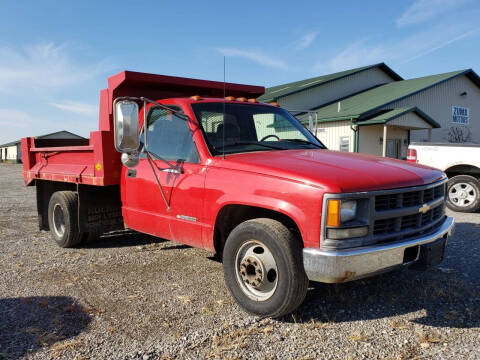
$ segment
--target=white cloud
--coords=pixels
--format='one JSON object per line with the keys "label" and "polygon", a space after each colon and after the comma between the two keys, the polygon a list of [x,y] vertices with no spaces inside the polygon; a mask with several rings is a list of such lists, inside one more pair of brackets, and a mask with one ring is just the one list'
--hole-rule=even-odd
{"label": "white cloud", "polygon": [[7,47],[0,47],[0,93],[14,94],[17,95],[22,92],[34,90],[38,93],[44,93],[45,90],[57,89],[92,79],[105,71],[107,66],[104,62],[88,65],[80,65],[75,63],[69,55],[67,49],[66,45],[56,45],[52,43],[42,43],[28,46],[21,49],[14,49]]}
{"label": "white cloud", "polygon": [[20,128],[25,128],[31,124],[31,118],[25,111],[13,109],[4,108],[0,108],[0,126],[5,126],[7,130],[9,127]]}
{"label": "white cloud", "polygon": [[410,58],[405,61],[406,62],[412,61],[418,58],[425,56],[438,50],[449,45],[466,38],[479,34],[480,28],[476,28],[462,33],[448,39],[444,41],[438,42],[430,47],[422,51]]}
{"label": "white cloud", "polygon": [[457,7],[471,0],[417,0],[403,12],[402,15],[395,20],[397,27],[402,27],[427,21],[432,19],[441,14],[451,10],[456,7]]}
{"label": "white cloud", "polygon": [[316,38],[318,34],[318,31],[314,31],[306,34],[299,40],[297,45],[296,48],[297,50],[301,50],[305,49],[311,45]]}
{"label": "white cloud", "polygon": [[235,48],[217,48],[218,52],[227,57],[234,57],[247,59],[263,66],[276,68],[283,69],[287,69],[287,64],[283,60],[271,57],[264,54],[258,51],[250,50]]}
{"label": "white cloud", "polygon": [[98,107],[90,104],[77,102],[68,101],[64,103],[51,103],[50,105],[56,108],[66,111],[76,113],[83,115],[92,116],[98,114]]}
{"label": "white cloud", "polygon": [[414,34],[406,38],[395,41],[389,41],[379,42],[376,40],[367,38],[354,42],[338,52],[333,58],[326,62],[317,63],[313,69],[318,73],[322,73],[334,71],[340,71],[366,65],[382,62],[390,62],[405,63],[425,56],[435,52],[456,42],[479,35],[480,33],[480,28],[467,28],[463,25],[439,25],[431,29]]}
{"label": "white cloud", "polygon": [[365,65],[381,62],[386,56],[386,51],[385,47],[379,44],[377,45],[368,45],[368,39],[362,39],[349,45],[326,63],[319,63],[314,66],[316,72],[340,71]]}

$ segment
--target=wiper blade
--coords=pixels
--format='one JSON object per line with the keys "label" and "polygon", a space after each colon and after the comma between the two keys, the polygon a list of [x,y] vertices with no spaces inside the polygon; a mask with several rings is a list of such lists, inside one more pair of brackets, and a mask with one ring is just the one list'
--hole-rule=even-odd
{"label": "wiper blade", "polygon": [[312,145],[316,147],[324,149],[322,148],[324,147],[320,145],[307,140],[301,139],[295,139],[291,138],[293,139],[280,139],[283,141],[296,142],[306,144]]}
{"label": "wiper blade", "polygon": [[215,150],[224,149],[228,147],[236,146],[241,145],[256,145],[272,149],[280,150],[284,150],[286,148],[281,147],[273,146],[275,145],[266,144],[254,141],[237,141],[239,142],[234,142],[222,145],[223,146],[215,147]]}

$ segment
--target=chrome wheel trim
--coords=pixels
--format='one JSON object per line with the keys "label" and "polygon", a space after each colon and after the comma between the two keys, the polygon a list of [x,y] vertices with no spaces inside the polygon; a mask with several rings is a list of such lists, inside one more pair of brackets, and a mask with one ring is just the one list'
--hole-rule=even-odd
{"label": "chrome wheel trim", "polygon": [[265,301],[272,297],[277,287],[278,281],[278,270],[277,265],[272,253],[265,244],[257,240],[249,240],[238,249],[235,259],[235,271],[237,280],[244,294],[254,301]]}
{"label": "chrome wheel trim", "polygon": [[53,211],[52,218],[53,216],[53,225],[55,234],[60,238],[64,237],[65,231],[65,218],[63,210],[60,204],[55,204]]}
{"label": "chrome wheel trim", "polygon": [[448,196],[450,201],[455,205],[461,207],[465,207],[471,205],[476,199],[478,195],[476,190],[470,183],[457,183],[449,188]]}

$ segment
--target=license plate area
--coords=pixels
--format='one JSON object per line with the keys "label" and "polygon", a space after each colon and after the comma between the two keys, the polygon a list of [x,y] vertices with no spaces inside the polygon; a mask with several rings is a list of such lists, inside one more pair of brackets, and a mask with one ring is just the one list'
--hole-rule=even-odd
{"label": "license plate area", "polygon": [[446,237],[437,240],[431,243],[422,245],[420,247],[420,251],[418,260],[410,266],[411,269],[418,270],[425,270],[431,267],[439,264],[443,261],[447,239]]}

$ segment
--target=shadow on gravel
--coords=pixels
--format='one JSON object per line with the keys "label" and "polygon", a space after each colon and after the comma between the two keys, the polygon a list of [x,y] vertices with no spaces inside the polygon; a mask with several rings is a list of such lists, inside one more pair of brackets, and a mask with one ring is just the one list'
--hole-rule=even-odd
{"label": "shadow on gravel", "polygon": [[416,323],[436,327],[444,327],[465,328],[480,327],[480,288],[478,271],[480,267],[480,225],[471,223],[457,223],[455,233],[447,246],[447,257],[441,265],[425,272],[420,272],[404,269],[365,279],[342,284],[324,284],[311,282],[311,288],[303,305],[293,314],[294,318],[287,316],[283,321],[305,322],[315,320],[326,322],[341,322],[387,318],[423,310],[424,315],[411,320]]}
{"label": "shadow on gravel", "polygon": [[122,231],[116,232],[108,233],[102,236],[97,240],[93,242],[85,244],[80,246],[82,248],[112,248],[131,247],[138,246],[147,245],[155,243],[161,243],[167,241],[150,235],[140,233],[133,231]]}
{"label": "shadow on gravel", "polygon": [[32,353],[44,347],[51,347],[54,343],[72,338],[81,333],[92,320],[80,305],[75,304],[75,299],[68,297],[39,296],[41,297],[9,298],[0,299],[0,359],[17,359]]}

